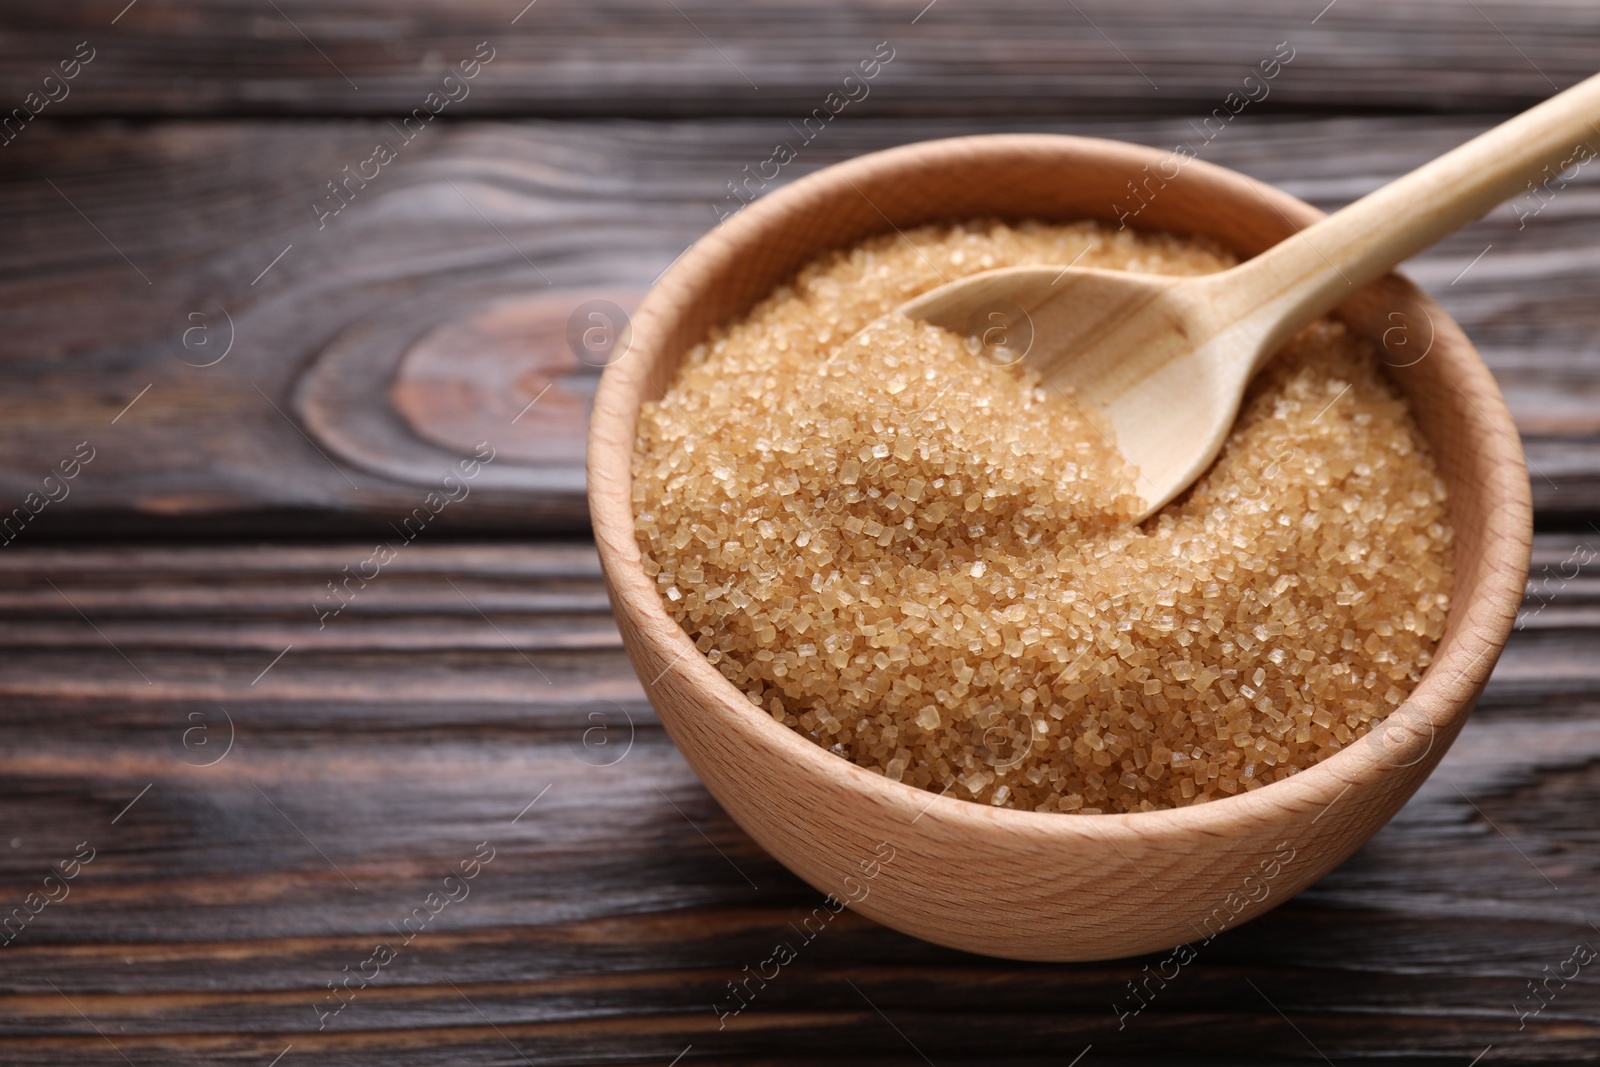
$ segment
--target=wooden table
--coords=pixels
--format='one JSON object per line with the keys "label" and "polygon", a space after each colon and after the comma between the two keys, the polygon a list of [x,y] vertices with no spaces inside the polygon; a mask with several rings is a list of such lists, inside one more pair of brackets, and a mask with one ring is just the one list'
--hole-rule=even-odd
{"label": "wooden table", "polygon": [[[916,942],[846,912],[725,1027],[713,1007],[821,898],[744,838],[708,797],[661,730],[619,646],[584,525],[581,431],[596,372],[573,357],[563,337],[572,308],[597,296],[628,306],[714,218],[713,205],[884,41],[893,60],[785,169],[784,179],[862,152],[929,137],[998,130],[1057,130],[1172,146],[1286,41],[1295,58],[1200,153],[1333,208],[1591,71],[1600,52],[1600,12],[1583,0],[976,3],[972,0],[567,2],[81,0],[0,11],[0,103],[39,112],[0,134],[0,503],[11,517],[0,556],[0,915],[15,915],[0,954],[0,1062],[7,1064],[433,1064],[777,1062],[1343,1062],[1362,1058],[1463,1065],[1592,1058],[1600,1046],[1600,966],[1575,963],[1600,937],[1600,656],[1600,184],[1595,167],[1466,229],[1407,267],[1464,325],[1500,378],[1526,439],[1539,515],[1534,580],[1523,617],[1476,716],[1427,788],[1358,855],[1307,893],[1215,942],[1135,1013],[1130,989],[1158,958],[1048,967],[973,957]],[[443,479],[481,441],[496,457],[468,482]],[[375,573],[369,559],[382,540],[400,547]]]}

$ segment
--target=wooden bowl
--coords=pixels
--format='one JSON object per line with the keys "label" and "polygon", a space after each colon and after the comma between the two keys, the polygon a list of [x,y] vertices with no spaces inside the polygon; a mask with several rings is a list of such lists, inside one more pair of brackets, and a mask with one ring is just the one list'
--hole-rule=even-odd
{"label": "wooden bowl", "polygon": [[644,398],[660,398],[685,352],[717,325],[733,321],[817,254],[898,227],[983,216],[1058,221],[1116,218],[1137,205],[1128,183],[1143,186],[1145,204],[1130,225],[1210,237],[1247,258],[1322,216],[1300,200],[1226,169],[1190,159],[1179,171],[1166,153],[1115,142],[1051,135],[1001,135],[933,141],[868,155],[811,175],[753,203],[701,239],[655,285],[634,317],[631,349],[601,379],[590,430],[587,479],[594,531],[617,621],[631,660],[666,728],[713,795],[748,834],[810,884],[890,927],[943,945],[1020,960],[1106,959],[1204,940],[1285,901],[1348,857],[1401,807],[1439,760],[1464,723],[1510,632],[1527,577],[1531,531],[1530,490],[1518,435],[1498,388],[1471,343],[1440,307],[1403,278],[1393,274],[1354,295],[1337,312],[1354,330],[1387,345],[1391,377],[1410,400],[1448,489],[1455,530],[1455,589],[1446,629],[1432,665],[1408,701],[1362,740],[1294,777],[1216,802],[1152,813],[1079,815],[1008,810],[937,796],[857,767],[770,719],[697,651],[642,570],[630,493],[637,414]]}

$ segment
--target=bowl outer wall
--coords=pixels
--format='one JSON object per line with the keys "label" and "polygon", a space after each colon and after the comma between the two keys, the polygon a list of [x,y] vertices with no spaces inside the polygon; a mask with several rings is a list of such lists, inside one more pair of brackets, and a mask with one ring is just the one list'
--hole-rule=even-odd
{"label": "bowl outer wall", "polygon": [[1207,236],[1248,257],[1323,216],[1311,205],[1242,175],[1191,158],[1173,178],[1173,157],[1158,150],[1089,138],[1025,134],[969,137],[907,145],[826,168],[753,203],[702,238],[657,282],[634,317],[631,346],[602,376],[590,429],[588,477],[595,536],[618,625],[636,671],[669,733],[714,796],[750,836],[806,881],[885,925],[940,944],[1020,960],[1109,959],[1205,938],[1283,902],[1345,859],[1398,810],[1436,765],[1468,716],[1510,632],[1526,579],[1532,520],[1531,496],[1519,438],[1498,387],[1465,335],[1437,304],[1394,273],[1354,294],[1337,312],[1355,331],[1380,342],[1399,327],[1427,356],[1388,372],[1408,398],[1447,485],[1456,539],[1455,596],[1435,660],[1405,706],[1361,741],[1289,779],[1202,806],[1145,813],[1087,816],[1013,811],[935,795],[889,780],[824,750],[759,710],[696,650],[644,573],[633,528],[631,461],[640,402],[660,398],[682,355],[713,327],[736,319],[816,254],[895,228],[978,217],[1106,220],[1133,204],[1129,182],[1143,183],[1147,202],[1131,222],[1140,228]]}

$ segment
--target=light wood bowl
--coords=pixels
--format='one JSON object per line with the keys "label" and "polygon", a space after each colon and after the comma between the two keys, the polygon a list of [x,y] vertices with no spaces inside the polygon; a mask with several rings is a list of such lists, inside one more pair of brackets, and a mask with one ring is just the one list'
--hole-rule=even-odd
{"label": "light wood bowl", "polygon": [[[631,464],[640,402],[660,397],[684,354],[714,326],[733,321],[817,254],[898,227],[979,217],[1116,220],[1116,204],[1129,205],[1127,183],[1172,170],[1163,152],[1110,141],[1047,135],[1001,135],[933,141],[868,155],[808,176],[756,202],[702,238],[655,285],[634,317],[631,349],[601,379],[590,430],[587,482],[595,535],[619,629],[635,668],[671,736],[714,796],[749,835],[807,882],[890,927],[946,946],[1021,960],[1086,960],[1118,957],[1206,939],[1285,901],[1348,857],[1402,806],[1446,752],[1476,701],[1513,625],[1529,565],[1532,500],[1519,438],[1501,394],[1471,343],[1440,307],[1398,274],[1355,294],[1337,313],[1355,330],[1378,341],[1395,328],[1390,353],[1390,375],[1410,400],[1448,488],[1455,531],[1455,592],[1435,661],[1407,703],[1358,743],[1290,779],[1197,807],[1124,815],[1065,815],[1006,810],[934,795],[857,767],[770,719],[697,651],[642,570],[631,499]],[[1189,160],[1132,221],[1140,228],[1205,235],[1251,257],[1322,215],[1298,199],[1224,168]]]}

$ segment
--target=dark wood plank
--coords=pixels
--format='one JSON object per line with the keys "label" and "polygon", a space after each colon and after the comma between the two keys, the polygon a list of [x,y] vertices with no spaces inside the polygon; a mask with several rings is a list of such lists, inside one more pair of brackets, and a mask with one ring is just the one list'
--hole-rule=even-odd
{"label": "dark wood plank", "polygon": [[[16,544],[119,530],[125,536],[303,536],[320,531],[388,536],[480,439],[497,451],[461,500],[439,511],[427,537],[453,530],[582,530],[582,427],[597,373],[566,347],[566,316],[596,294],[628,305],[710,222],[727,180],[792,132],[781,120],[689,123],[468,123],[426,131],[320,230],[312,206],[328,181],[394,131],[384,122],[39,126],[0,155],[0,224],[12,238],[0,252],[0,322],[7,387],[0,399],[0,500],[15,508],[81,441],[97,451],[62,501],[45,506]],[[1585,171],[1539,210],[1509,204],[1420,257],[1407,268],[1463,323],[1497,373],[1526,436],[1541,521],[1572,523],[1600,511],[1600,315],[1590,293],[1600,258],[1600,172]],[[1483,128],[1488,118],[1251,119],[1207,145],[1203,156],[1262,177],[1332,209]],[[793,165],[795,175],[870,150],[935,136],[1003,129],[1048,129],[1168,145],[1195,135],[1186,122],[859,121],[825,131]]]}
{"label": "dark wood plank", "polygon": [[1581,1],[1524,5],[1512,0],[1341,0],[1337,3],[1212,0],[1185,4],[1093,0],[1058,6],[1015,0],[978,4],[917,0],[773,0],[744,4],[689,0],[673,5],[637,0],[595,5],[575,1],[443,0],[282,0],[271,7],[238,0],[197,6],[173,0],[142,0],[119,16],[127,0],[73,0],[38,9],[12,5],[0,16],[0,98],[18,105],[84,40],[96,51],[59,103],[44,105],[49,115],[392,115],[409,113],[484,41],[495,58],[449,110],[454,115],[697,117],[709,115],[808,115],[883,41],[895,56],[852,110],[868,115],[1180,115],[1209,112],[1284,41],[1294,57],[1262,104],[1273,109],[1519,109],[1591,73],[1600,27]]}
{"label": "dark wood plank", "polygon": [[[1586,973],[1518,1027],[1530,983],[1600,937],[1588,924],[1600,882],[1593,808],[1600,800],[1594,619],[1600,597],[1600,534],[1539,538],[1532,594],[1483,705],[1426,788],[1358,855],[1292,903],[1210,942],[1135,1015],[1128,988],[1164,957],[1054,967],[981,959],[919,943],[846,913],[797,950],[798,959],[720,1030],[717,1004],[821,899],[744,838],[705,794],[661,730],[619,650],[589,546],[412,545],[321,631],[306,604],[369,545],[38,549],[0,552],[0,696],[8,726],[0,758],[0,902],[17,903],[84,840],[97,850],[62,901],[47,906],[0,955],[0,1061],[32,1065],[124,1062],[178,1064],[296,1062],[344,1064],[666,1063],[692,1045],[683,1062],[920,1062],[911,1042],[937,1062],[1067,1062],[1092,1043],[1095,1057],[1163,1064],[1194,1056],[1310,1060],[1400,1056],[1463,1065],[1491,1044],[1500,1063],[1582,1057],[1600,1037],[1600,988]],[[484,840],[495,858],[319,1032],[328,984],[354,969]]]}

